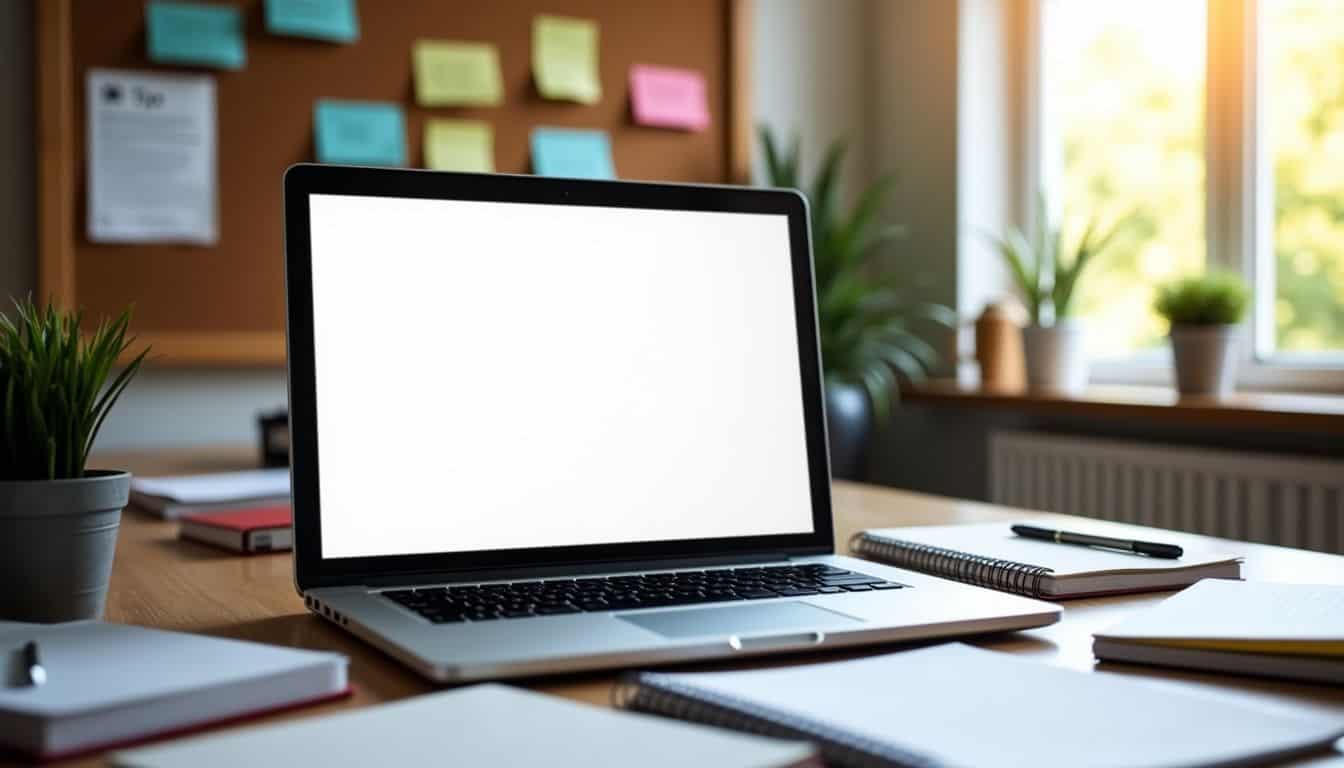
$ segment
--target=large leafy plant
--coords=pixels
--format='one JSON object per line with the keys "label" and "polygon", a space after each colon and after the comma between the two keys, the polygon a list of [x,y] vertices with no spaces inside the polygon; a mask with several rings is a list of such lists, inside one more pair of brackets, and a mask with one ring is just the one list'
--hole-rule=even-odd
{"label": "large leafy plant", "polygon": [[1185,325],[1232,325],[1238,323],[1244,315],[1249,299],[1249,293],[1245,280],[1235,273],[1223,272],[1212,272],[1207,274],[1181,278],[1159,287],[1154,304],[1154,309],[1174,326]]}
{"label": "large leafy plant", "polygon": [[87,338],[81,335],[82,313],[58,312],[52,305],[40,310],[30,299],[15,303],[14,315],[0,314],[0,481],[54,480],[83,477],[90,449],[108,413],[138,371],[149,350],[142,351],[120,370],[110,384],[105,384],[119,358],[135,340],[126,338],[131,316],[128,310],[113,320],[103,320]]}
{"label": "large leafy plant", "polygon": [[1005,236],[994,239],[995,244],[1009,270],[1017,289],[1026,305],[1032,323],[1039,326],[1052,324],[1072,314],[1079,280],[1089,265],[1115,242],[1117,237],[1128,228],[1132,216],[1125,216],[1110,228],[1102,229],[1097,218],[1092,219],[1066,257],[1062,226],[1051,226],[1045,198],[1042,194],[1037,201],[1037,218],[1034,237],[1029,237],[1017,228],[1010,228]]}
{"label": "large leafy plant", "polygon": [[940,359],[935,349],[912,330],[912,323],[920,318],[950,327],[955,326],[955,314],[944,305],[910,301],[899,292],[898,285],[908,281],[877,269],[868,259],[877,247],[903,235],[902,227],[880,223],[880,212],[895,182],[895,176],[885,174],[865,189],[852,207],[844,210],[838,198],[838,185],[846,147],[843,141],[832,142],[810,184],[801,178],[801,151],[796,137],[784,148],[767,127],[759,128],[769,185],[802,190],[809,200],[822,362],[827,383],[858,385],[865,390],[878,420],[886,418],[897,391],[898,378],[921,381]]}

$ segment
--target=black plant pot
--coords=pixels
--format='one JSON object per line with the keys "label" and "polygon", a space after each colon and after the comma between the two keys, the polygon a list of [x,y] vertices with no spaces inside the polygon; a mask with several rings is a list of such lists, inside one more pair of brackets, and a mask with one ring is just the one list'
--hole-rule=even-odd
{"label": "black plant pot", "polygon": [[868,444],[872,429],[872,417],[871,406],[865,391],[860,387],[848,384],[828,383],[825,387],[825,404],[832,476],[838,479],[861,480],[864,470]]}

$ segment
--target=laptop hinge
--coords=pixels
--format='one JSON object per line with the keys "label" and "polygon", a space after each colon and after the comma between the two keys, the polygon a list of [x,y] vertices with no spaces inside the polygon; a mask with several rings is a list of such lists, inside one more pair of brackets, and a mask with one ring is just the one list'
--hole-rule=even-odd
{"label": "laptop hinge", "polygon": [[377,578],[362,579],[366,587],[378,587],[507,580],[526,580],[624,572],[666,570],[721,566],[748,565],[758,563],[787,561],[792,555],[783,553],[760,553],[760,554],[711,557],[589,563],[557,566],[534,566],[449,572],[406,573]]}

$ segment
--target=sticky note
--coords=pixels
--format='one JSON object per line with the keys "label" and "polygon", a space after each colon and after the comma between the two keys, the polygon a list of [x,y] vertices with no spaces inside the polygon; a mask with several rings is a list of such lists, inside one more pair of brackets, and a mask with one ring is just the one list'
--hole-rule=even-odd
{"label": "sticky note", "polygon": [[188,2],[169,2],[165,0],[152,0],[146,5],[147,53],[153,62],[196,65],[226,69],[240,69],[246,64],[246,54],[241,13],[238,8],[224,5]]}
{"label": "sticky note", "polygon": [[273,34],[318,39],[332,42],[349,43],[357,41],[359,37],[359,26],[355,0],[265,0],[265,21],[267,30]]}
{"label": "sticky note", "polygon": [[417,102],[423,106],[465,105],[470,106],[494,106],[503,102],[503,89],[497,48],[492,44],[445,41],[421,40],[415,43],[412,54]]}
{"label": "sticky note", "polygon": [[634,64],[630,71],[630,83],[632,114],[636,123],[643,125],[702,131],[710,124],[704,77],[697,71]]}
{"label": "sticky note", "polygon": [[604,131],[551,128],[535,128],[531,134],[532,159],[534,172],[539,175],[574,178],[615,179],[609,137]]}
{"label": "sticky note", "polygon": [[435,119],[427,121],[424,142],[425,163],[427,168],[434,170],[489,173],[494,171],[493,143],[492,129],[488,123],[477,121]]}
{"label": "sticky note", "polygon": [[407,161],[404,114],[398,105],[389,103],[328,100],[320,100],[315,107],[315,138],[317,161],[327,163],[387,166],[404,166]]}
{"label": "sticky note", "polygon": [[534,18],[532,46],[534,80],[541,95],[548,99],[573,101],[586,104],[595,104],[601,99],[601,86],[598,67],[598,25],[594,21],[556,16],[540,15]]}

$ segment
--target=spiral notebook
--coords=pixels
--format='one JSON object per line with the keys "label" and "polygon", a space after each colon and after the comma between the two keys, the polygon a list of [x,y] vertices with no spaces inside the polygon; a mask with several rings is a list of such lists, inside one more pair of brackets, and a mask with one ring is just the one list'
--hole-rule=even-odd
{"label": "spiral notebook", "polygon": [[759,670],[678,674],[641,673],[628,678],[616,689],[616,704],[629,709],[777,737],[808,739],[817,743],[827,764],[844,768],[864,766],[1031,766],[1035,768],[1094,765],[1143,767],[1256,765],[1328,749],[1344,732],[1344,723],[1337,718],[1254,705],[1242,699],[1114,675],[1074,671],[961,644],[944,645],[848,661]]}
{"label": "spiral notebook", "polygon": [[[903,568],[984,587],[1040,598],[1057,599],[1181,588],[1206,578],[1241,579],[1241,560],[1233,555],[1210,550],[1197,539],[1176,533],[1096,521],[1071,526],[1082,532],[1120,537],[1154,539],[1181,545],[1185,551],[1182,557],[1169,560],[1124,552],[1028,539],[1012,534],[1009,522],[980,524],[877,529],[860,532],[850,541],[852,553]],[[1052,528],[1052,522],[1024,522]]]}

